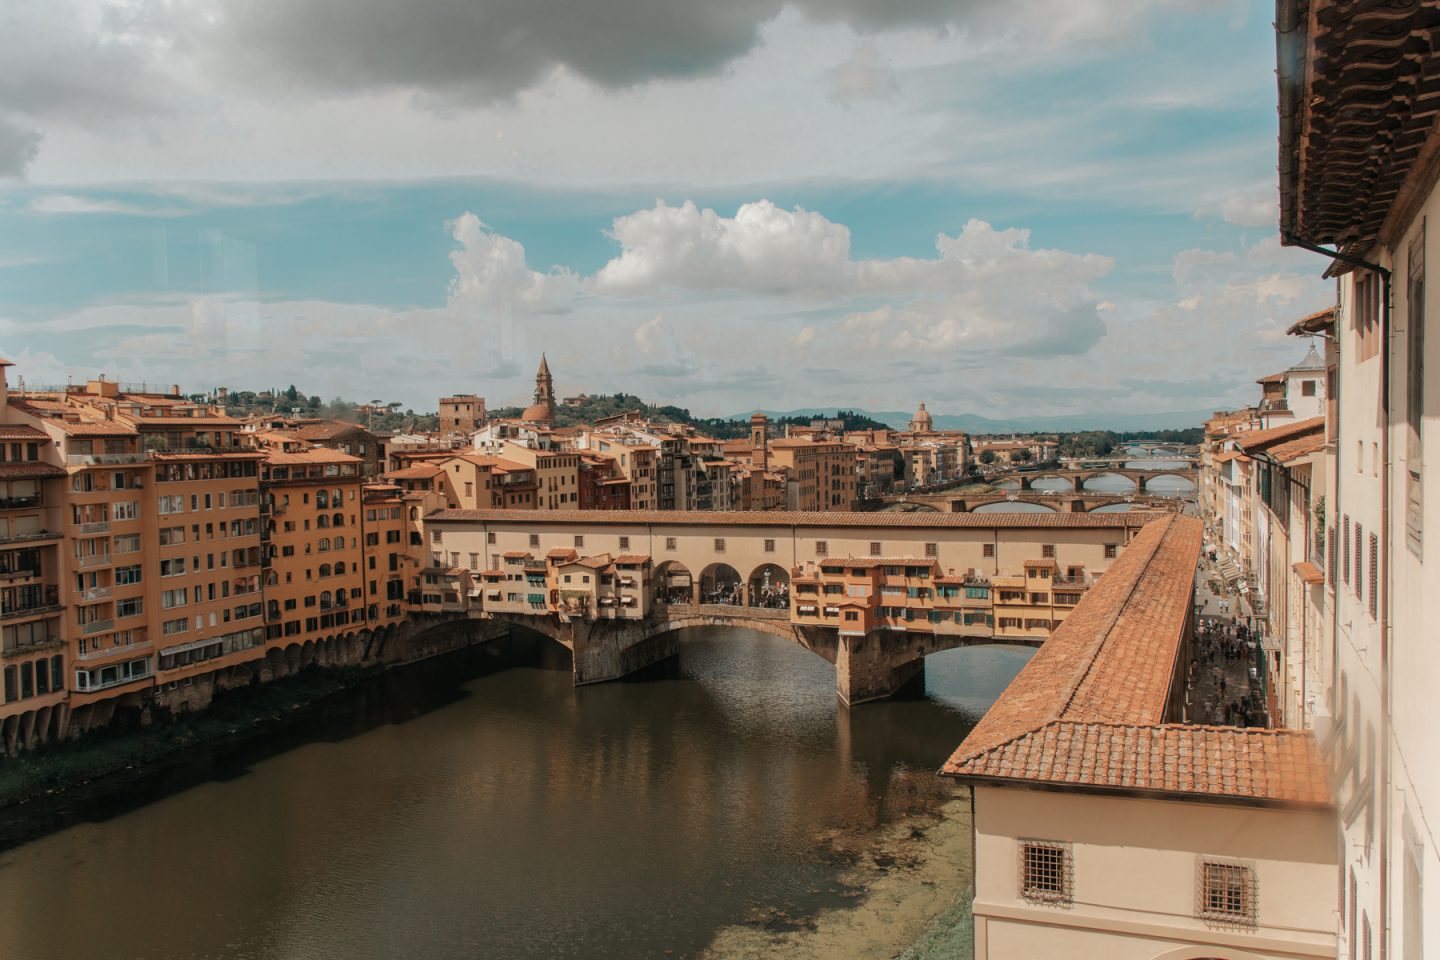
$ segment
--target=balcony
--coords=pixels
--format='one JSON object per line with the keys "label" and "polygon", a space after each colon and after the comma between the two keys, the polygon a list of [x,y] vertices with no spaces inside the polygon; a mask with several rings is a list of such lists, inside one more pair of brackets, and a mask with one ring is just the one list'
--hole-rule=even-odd
{"label": "balcony", "polygon": [[31,496],[21,497],[12,497],[0,498],[0,509],[22,509],[42,506],[44,501],[42,495],[36,494]]}
{"label": "balcony", "polygon": [[76,596],[77,602],[95,602],[108,599],[112,596],[113,588],[108,586],[90,588],[80,592]]}
{"label": "balcony", "polygon": [[90,636],[112,630],[114,629],[114,619],[106,619],[104,620],[94,621],[81,625],[81,631],[83,636]]}
{"label": "balcony", "polygon": [[110,532],[110,522],[104,520],[76,524],[77,533],[81,535],[101,534]]}
{"label": "balcony", "polygon": [[107,553],[80,557],[77,562],[80,569],[91,569],[110,565],[112,561],[111,555]]}
{"label": "balcony", "polygon": [[71,454],[66,457],[67,466],[92,466],[137,464],[146,462],[147,457],[145,453],[132,452],[130,453],[84,454]]}
{"label": "balcony", "polygon": [[8,581],[24,579],[33,579],[41,576],[42,572],[39,566],[23,566],[10,569],[0,569],[0,581]]}
{"label": "balcony", "polygon": [[108,646],[101,649],[90,650],[84,653],[76,654],[73,658],[79,661],[91,661],[105,659],[118,656],[130,656],[149,651],[152,647],[152,643],[147,640],[140,642],[117,646]]}

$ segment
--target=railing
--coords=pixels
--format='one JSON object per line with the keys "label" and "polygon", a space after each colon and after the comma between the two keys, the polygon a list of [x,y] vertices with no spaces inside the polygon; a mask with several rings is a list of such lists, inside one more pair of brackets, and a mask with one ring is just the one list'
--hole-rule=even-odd
{"label": "railing", "polygon": [[113,592],[113,588],[108,586],[102,587],[94,587],[82,591],[77,595],[77,599],[82,602],[93,602],[110,598]]}
{"label": "railing", "polygon": [[17,509],[41,506],[43,503],[43,497],[38,494],[24,497],[16,497],[0,498],[0,509]]}
{"label": "railing", "polygon": [[81,629],[84,636],[89,636],[114,629],[114,619],[105,619],[107,620],[94,621],[82,625]]}
{"label": "railing", "polygon": [[129,453],[93,454],[71,454],[66,457],[67,466],[87,466],[136,464],[146,462],[147,454],[138,452]]}
{"label": "railing", "polygon": [[1082,588],[1089,585],[1084,577],[1054,577],[1051,581],[1053,586],[1058,587],[1074,588],[1078,587]]}
{"label": "railing", "polygon": [[148,640],[135,643],[92,650],[74,655],[76,660],[87,661],[108,658],[114,656],[129,655],[150,650],[153,642]]}
{"label": "railing", "polygon": [[152,672],[148,658],[143,669],[129,676],[118,676],[114,679],[106,682],[93,681],[83,688],[77,688],[75,692],[83,694],[90,693],[123,685],[150,677]]}
{"label": "railing", "polygon": [[108,565],[112,562],[111,555],[107,553],[84,556],[79,558],[78,565],[81,569],[88,569]]}
{"label": "railing", "polygon": [[41,568],[37,566],[35,567],[19,567],[11,569],[0,569],[0,580],[5,580],[26,579],[42,576]]}
{"label": "railing", "polygon": [[110,521],[92,521],[94,522],[77,523],[77,532],[83,535],[105,533],[109,532],[110,528]]}

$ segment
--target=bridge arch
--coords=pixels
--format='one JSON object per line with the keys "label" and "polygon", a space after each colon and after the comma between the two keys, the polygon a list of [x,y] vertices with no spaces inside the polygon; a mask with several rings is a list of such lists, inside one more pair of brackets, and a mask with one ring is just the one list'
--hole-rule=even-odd
{"label": "bridge arch", "polygon": [[1075,490],[1075,478],[1052,472],[1035,475],[1026,475],[1022,480],[1022,485],[1024,489],[1040,492],[1069,492]]}
{"label": "bridge arch", "polygon": [[741,576],[734,567],[722,561],[718,561],[710,564],[703,569],[700,576],[700,601],[706,604],[741,605]]}
{"label": "bridge arch", "polygon": [[1140,485],[1137,479],[1122,472],[1105,470],[1096,472],[1085,477],[1081,482],[1081,490],[1096,492],[1106,492],[1102,490],[1097,490],[1091,485],[1096,481],[1106,477],[1122,481],[1129,485],[1132,490],[1138,492]]}
{"label": "bridge arch", "polygon": [[694,578],[691,572],[684,564],[677,560],[667,560],[655,566],[652,573],[652,582],[654,595],[659,603],[688,603],[693,601]]}
{"label": "bridge arch", "polygon": [[753,570],[748,579],[748,598],[750,606],[784,609],[789,607],[789,573],[783,566],[773,563],[763,563]]}

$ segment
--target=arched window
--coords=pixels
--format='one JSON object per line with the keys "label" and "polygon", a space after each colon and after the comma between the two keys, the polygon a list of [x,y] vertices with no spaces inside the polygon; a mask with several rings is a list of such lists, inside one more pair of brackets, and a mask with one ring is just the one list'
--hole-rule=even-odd
{"label": "arched window", "polygon": [[325,509],[329,507],[329,496],[328,491],[321,489],[316,492],[316,506],[320,509]]}
{"label": "arched window", "polygon": [[344,589],[338,589],[334,591],[334,604],[337,606],[342,606],[346,604],[346,595]]}
{"label": "arched window", "polygon": [[330,517],[326,514],[320,514],[317,518],[317,527],[321,529],[328,529],[330,525]]}
{"label": "arched window", "polygon": [[334,507],[338,508],[342,506],[344,501],[342,489],[334,489],[332,496],[332,503]]}
{"label": "arched window", "polygon": [[278,601],[274,600],[269,600],[267,608],[267,616],[272,621],[280,619],[280,605]]}
{"label": "arched window", "polygon": [[334,513],[332,520],[332,526],[338,528],[344,526],[344,515],[341,513]]}
{"label": "arched window", "polygon": [[411,506],[409,513],[409,518],[412,520],[419,520],[419,512],[417,507]]}
{"label": "arched window", "polygon": [[318,570],[318,576],[322,578],[330,577],[332,569],[330,564],[321,564]]}
{"label": "arched window", "polygon": [[320,552],[327,552],[330,548],[330,542],[328,538],[322,537],[317,541],[317,550]]}
{"label": "arched window", "polygon": [[346,571],[346,564],[343,562],[337,562],[334,566],[334,573],[336,576],[343,575]]}

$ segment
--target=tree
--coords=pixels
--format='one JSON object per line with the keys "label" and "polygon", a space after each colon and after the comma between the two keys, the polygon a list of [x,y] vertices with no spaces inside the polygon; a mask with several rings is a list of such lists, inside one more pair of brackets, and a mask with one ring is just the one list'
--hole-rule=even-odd
{"label": "tree", "polygon": [[1032,459],[1032,452],[1028,449],[1017,449],[1011,455],[1011,461],[1017,463],[1029,463]]}
{"label": "tree", "polygon": [[295,385],[291,384],[285,392],[284,395],[287,400],[293,403],[299,399],[300,395]]}
{"label": "tree", "polygon": [[994,450],[986,449],[979,454],[979,459],[982,464],[989,465],[996,463],[997,456]]}

